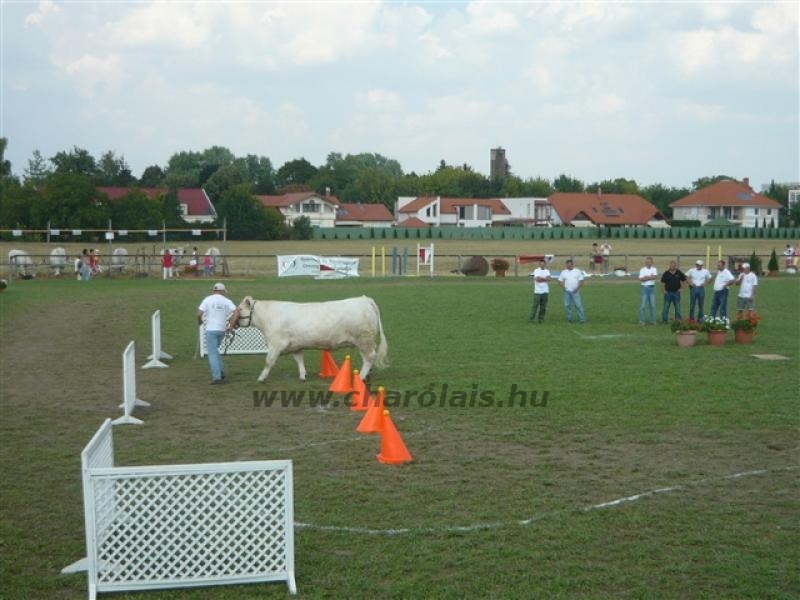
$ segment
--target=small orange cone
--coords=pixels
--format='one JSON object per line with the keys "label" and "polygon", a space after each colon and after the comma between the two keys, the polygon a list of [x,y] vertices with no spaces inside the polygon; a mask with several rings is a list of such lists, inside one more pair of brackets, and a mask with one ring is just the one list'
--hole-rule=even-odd
{"label": "small orange cone", "polygon": [[329,391],[336,393],[346,394],[353,391],[351,376],[351,362],[350,355],[347,355],[338,373],[332,382],[329,388]]}
{"label": "small orange cone", "polygon": [[384,410],[384,424],[381,441],[381,453],[377,455],[377,459],[382,463],[387,464],[401,464],[412,461],[413,459],[398,432],[391,418],[388,410]]}
{"label": "small orange cone", "polygon": [[351,396],[351,400],[350,411],[367,411],[369,398],[365,383],[361,378],[358,370],[353,370],[353,380],[352,384],[353,392]]}
{"label": "small orange cone", "polygon": [[362,433],[379,433],[383,431],[384,421],[384,406],[385,390],[382,385],[378,390],[377,396],[373,394],[370,398],[369,406],[366,413],[359,424],[356,430]]}
{"label": "small orange cone", "polygon": [[338,369],[330,352],[326,350],[322,350],[322,361],[321,370],[319,376],[325,378],[335,378],[338,373]]}

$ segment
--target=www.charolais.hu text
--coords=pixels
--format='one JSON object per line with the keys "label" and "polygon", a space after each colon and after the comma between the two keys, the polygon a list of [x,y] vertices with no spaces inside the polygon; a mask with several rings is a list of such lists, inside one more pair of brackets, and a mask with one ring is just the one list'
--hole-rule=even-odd
{"label": "www.charolais.hu text", "polygon": [[[478,384],[473,384],[469,390],[451,389],[444,383],[439,390],[414,391],[410,390],[404,391],[385,389],[384,396],[384,404],[386,408],[408,407],[414,404],[422,408],[445,407],[460,408],[521,407],[542,408],[547,406],[549,392],[525,389],[513,383],[509,391],[501,392],[490,390],[480,390]],[[367,408],[370,394],[377,395],[377,391],[367,388],[367,393],[363,399],[356,392],[350,392],[342,396],[330,391],[295,390],[291,391],[277,390],[252,391],[254,408],[279,406],[285,408],[302,406],[307,404],[312,407],[334,408],[340,406],[352,407],[357,406]]]}

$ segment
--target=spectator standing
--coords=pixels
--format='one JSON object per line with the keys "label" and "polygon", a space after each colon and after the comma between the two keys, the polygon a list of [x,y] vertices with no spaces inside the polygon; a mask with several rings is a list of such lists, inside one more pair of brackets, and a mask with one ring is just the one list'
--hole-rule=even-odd
{"label": "spectator standing", "polygon": [[718,270],[714,280],[714,291],[710,313],[710,318],[716,318],[718,310],[720,318],[727,319],[728,289],[736,280],[727,268],[724,260],[718,260]]}
{"label": "spectator standing", "polygon": [[572,259],[566,260],[566,267],[559,275],[558,279],[559,285],[564,291],[564,304],[567,322],[571,323],[573,318],[573,306],[574,306],[580,323],[583,324],[586,320],[580,292],[582,286],[584,281],[584,276],[582,272],[574,268],[574,263]]}
{"label": "spectator standing", "polygon": [[602,256],[603,266],[603,271],[606,275],[609,271],[610,256],[612,251],[612,247],[608,240],[604,240],[600,246],[600,252]]}
{"label": "spectator standing", "polygon": [[787,269],[793,266],[794,250],[790,244],[786,244],[786,247],[783,253],[785,257],[785,266]]}
{"label": "spectator standing", "polygon": [[646,308],[649,308],[650,320],[650,324],[655,325],[656,321],[655,312],[655,287],[658,276],[657,268],[653,264],[653,260],[651,256],[645,257],[645,264],[640,270],[638,279],[641,283],[639,317],[639,322],[641,326],[646,324],[645,316]]}
{"label": "spectator standing", "polygon": [[238,321],[239,310],[227,296],[227,290],[223,283],[218,282],[213,285],[211,294],[203,299],[198,307],[196,315],[198,324],[205,325],[206,344],[211,375],[211,384],[222,384],[225,378],[223,361],[219,352],[219,347],[222,343],[226,332],[230,330]]}
{"label": "spectator standing", "polygon": [[689,319],[694,321],[695,313],[695,309],[697,306],[697,320],[702,321],[704,317],[704,306],[705,286],[711,281],[711,273],[705,268],[702,260],[697,260],[694,267],[690,269],[686,272],[690,288],[690,306]]}
{"label": "spectator standing", "polygon": [[530,275],[533,279],[533,303],[529,323],[533,323],[538,319],[539,324],[543,322],[546,312],[547,305],[549,297],[549,283],[551,280],[551,273],[546,267],[546,260],[540,259],[537,268],[532,271]]}
{"label": "spectator standing", "polygon": [[677,268],[677,261],[671,261],[669,268],[662,274],[661,281],[663,285],[664,299],[664,303],[662,313],[662,323],[666,324],[668,321],[670,305],[674,305],[674,318],[680,320],[681,318],[681,304],[680,292],[682,285],[687,279],[685,274]]}
{"label": "spectator standing", "polygon": [[603,258],[598,247],[598,245],[596,242],[592,244],[590,258],[590,268],[593,273],[596,272],[598,265],[602,264]]}
{"label": "spectator standing", "polygon": [[173,278],[173,258],[171,253],[169,249],[165,249],[162,256],[163,278],[165,280]]}
{"label": "spectator standing", "polygon": [[736,306],[737,312],[736,318],[741,319],[745,310],[750,317],[754,311],[754,303],[758,282],[758,278],[756,274],[751,272],[750,264],[746,262],[742,264],[743,272],[737,277],[736,283],[740,288],[737,298],[737,302]]}
{"label": "spectator standing", "polygon": [[211,274],[212,268],[212,258],[210,254],[206,253],[203,259],[204,277],[208,278]]}

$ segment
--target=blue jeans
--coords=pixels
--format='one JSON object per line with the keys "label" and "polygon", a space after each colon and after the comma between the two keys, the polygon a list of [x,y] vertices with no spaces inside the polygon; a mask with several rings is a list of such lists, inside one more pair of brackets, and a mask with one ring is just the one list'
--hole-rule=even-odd
{"label": "blue jeans", "polygon": [[714,291],[710,312],[710,317],[715,318],[719,309],[721,319],[727,318],[728,294],[729,290],[727,287],[718,291]]}
{"label": "blue jeans", "polygon": [[206,344],[212,379],[216,381],[222,380],[223,374],[223,368],[222,359],[219,351],[219,347],[222,343],[225,335],[225,331],[212,331],[206,330]]}
{"label": "blue jeans", "polygon": [[585,323],[585,315],[580,294],[579,292],[570,292],[565,290],[564,295],[564,304],[567,321],[572,323],[572,307],[575,306],[578,318],[581,323]]}
{"label": "blue jeans", "polygon": [[670,304],[674,304],[674,311],[675,319],[681,319],[680,294],[679,290],[674,292],[664,292],[664,304],[662,314],[662,322],[666,324],[668,320]]}
{"label": "blue jeans", "polygon": [[705,287],[692,287],[690,290],[690,311],[689,318],[694,321],[695,309],[696,304],[698,309],[697,316],[697,320],[702,321],[704,317],[704,303]]}
{"label": "blue jeans", "polygon": [[645,323],[645,311],[646,307],[649,307],[650,320],[654,325],[656,321],[655,314],[655,303],[654,296],[655,286],[648,286],[642,285],[640,296],[641,298],[639,310],[639,319],[640,323]]}

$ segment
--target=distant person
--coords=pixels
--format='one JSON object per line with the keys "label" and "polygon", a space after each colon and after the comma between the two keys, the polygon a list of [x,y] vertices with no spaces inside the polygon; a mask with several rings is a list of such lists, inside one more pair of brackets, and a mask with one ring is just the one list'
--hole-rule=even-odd
{"label": "distant person", "polygon": [[551,273],[546,267],[546,260],[540,259],[538,263],[538,267],[529,274],[533,279],[533,301],[531,314],[528,322],[533,323],[537,321],[541,324],[544,320],[549,297],[549,283],[551,280]]}
{"label": "distant person", "polygon": [[607,274],[609,271],[610,258],[612,250],[612,247],[608,240],[604,240],[600,246],[600,252],[602,256],[603,266],[603,272]]}
{"label": "distant person", "polygon": [[199,270],[198,251],[197,247],[194,247],[191,256],[189,263],[190,270],[194,275],[195,277],[199,276]]}
{"label": "distant person", "polygon": [[80,259],[80,275],[81,281],[88,281],[91,279],[92,273],[90,262],[90,255],[88,250],[84,248],[82,251]]}
{"label": "distant person", "polygon": [[640,270],[638,279],[641,283],[639,315],[639,322],[641,326],[646,324],[645,316],[646,308],[649,308],[650,322],[651,325],[655,325],[656,321],[655,312],[655,288],[658,277],[658,273],[657,269],[653,264],[653,260],[651,256],[645,257],[645,264]]}
{"label": "distant person", "polygon": [[727,268],[724,260],[718,260],[718,270],[713,283],[714,292],[710,312],[710,318],[716,318],[718,310],[720,318],[727,319],[727,309],[729,288],[736,280]]}
{"label": "distant person", "polygon": [[169,249],[165,249],[162,256],[162,265],[163,279],[165,280],[173,278],[173,258],[171,253]]}
{"label": "distant person", "polygon": [[204,277],[210,277],[212,270],[212,257],[209,253],[205,254],[203,259]]}
{"label": "distant person", "polygon": [[227,296],[227,290],[223,283],[218,282],[213,285],[211,294],[203,299],[197,310],[197,320],[200,325],[205,324],[205,336],[210,370],[212,379],[210,384],[222,384],[225,378],[223,361],[219,352],[219,347],[223,342],[225,334],[238,322],[239,310]]}
{"label": "distant person", "polygon": [[785,266],[787,269],[793,266],[794,254],[794,250],[790,244],[786,244],[786,247],[783,253],[785,257]]}
{"label": "distant person", "polygon": [[580,294],[580,290],[584,281],[584,276],[582,272],[574,268],[574,264],[572,259],[566,260],[566,267],[559,275],[558,279],[559,285],[564,291],[564,304],[567,322],[571,323],[573,319],[573,305],[576,311],[579,321],[582,325],[586,320],[582,300]]}
{"label": "distant person", "polygon": [[598,265],[601,265],[603,261],[603,258],[601,254],[597,242],[592,243],[590,258],[590,268],[593,273],[597,271]]}
{"label": "distant person", "polygon": [[736,284],[740,289],[737,298],[736,308],[737,312],[736,318],[741,319],[746,310],[748,317],[753,314],[755,307],[754,303],[758,281],[757,275],[751,271],[750,264],[746,262],[742,264],[743,271],[736,279]]}
{"label": "distant person", "polygon": [[668,269],[662,274],[661,281],[663,286],[664,298],[664,303],[662,311],[662,323],[666,324],[668,321],[670,305],[674,306],[674,318],[678,320],[682,319],[681,312],[681,299],[680,292],[682,285],[687,279],[686,275],[678,269],[676,261],[671,261]]}
{"label": "distant person", "polygon": [[702,321],[704,317],[704,304],[705,288],[711,279],[711,273],[705,268],[702,260],[697,260],[694,267],[688,270],[686,274],[690,288],[690,304],[689,319],[694,321],[695,313],[695,309],[697,306],[697,320]]}

